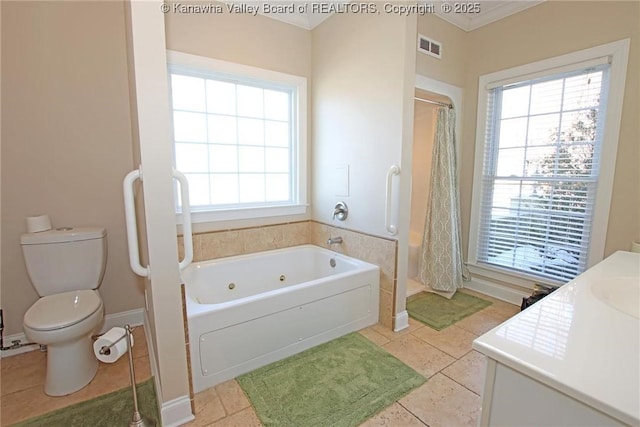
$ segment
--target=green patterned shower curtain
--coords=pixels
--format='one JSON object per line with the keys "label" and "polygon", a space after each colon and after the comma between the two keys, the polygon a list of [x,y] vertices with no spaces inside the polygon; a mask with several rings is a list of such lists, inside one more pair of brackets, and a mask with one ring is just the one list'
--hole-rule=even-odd
{"label": "green patterned shower curtain", "polygon": [[463,280],[468,280],[469,276],[462,258],[460,227],[459,190],[457,175],[455,129],[455,111],[451,108],[439,108],[437,112],[436,131],[434,143],[431,170],[431,182],[427,204],[426,218],[419,264],[419,277],[421,282],[429,286],[434,290],[445,292],[454,292],[459,288],[463,288]]}

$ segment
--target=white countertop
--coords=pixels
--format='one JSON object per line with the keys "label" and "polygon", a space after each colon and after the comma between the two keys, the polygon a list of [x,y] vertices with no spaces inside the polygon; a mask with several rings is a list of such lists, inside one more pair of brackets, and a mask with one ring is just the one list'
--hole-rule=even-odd
{"label": "white countertop", "polygon": [[[474,349],[503,364],[627,424],[640,425],[640,320],[632,315],[615,308],[598,297],[598,286],[624,282],[628,285],[640,284],[640,254],[620,251],[599,263],[553,293],[475,340],[473,344]],[[640,303],[637,292],[629,292],[626,297],[637,307]]]}

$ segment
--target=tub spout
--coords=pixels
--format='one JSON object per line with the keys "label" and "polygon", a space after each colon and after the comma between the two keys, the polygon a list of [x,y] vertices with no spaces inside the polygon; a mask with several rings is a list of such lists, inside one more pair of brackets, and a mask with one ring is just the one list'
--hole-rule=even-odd
{"label": "tub spout", "polygon": [[327,245],[331,246],[333,244],[341,244],[343,241],[342,237],[336,236],[338,237],[331,237],[331,235],[327,241]]}

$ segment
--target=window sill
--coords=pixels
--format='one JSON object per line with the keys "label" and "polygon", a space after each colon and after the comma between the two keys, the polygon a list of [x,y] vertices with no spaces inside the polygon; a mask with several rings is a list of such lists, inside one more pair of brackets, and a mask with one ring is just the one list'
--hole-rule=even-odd
{"label": "window sill", "polygon": [[472,275],[485,277],[490,279],[525,288],[528,290],[532,289],[535,284],[549,285],[550,286],[557,287],[563,285],[560,283],[551,281],[544,278],[539,278],[535,276],[508,271],[482,264],[473,264],[469,263],[467,266]]}
{"label": "window sill", "polygon": [[[193,224],[200,223],[255,219],[271,217],[282,216],[306,214],[308,205],[304,204],[298,205],[280,206],[232,209],[214,211],[191,211],[191,218]],[[176,219],[178,224],[183,224],[182,213],[176,213]]]}

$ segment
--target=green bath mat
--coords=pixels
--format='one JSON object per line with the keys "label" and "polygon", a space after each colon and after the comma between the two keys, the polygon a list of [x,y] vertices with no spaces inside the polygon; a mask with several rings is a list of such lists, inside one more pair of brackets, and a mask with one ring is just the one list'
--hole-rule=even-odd
{"label": "green bath mat", "polygon": [[471,295],[460,292],[456,292],[450,300],[446,298],[436,294],[428,292],[422,292],[408,298],[407,303],[407,310],[410,316],[436,330],[441,330],[468,316],[477,312],[492,304],[491,302]]}
{"label": "green bath mat", "polygon": [[[84,427],[89,426],[104,427],[127,426],[132,419],[133,411],[133,403],[131,391],[131,387],[127,387],[120,390],[83,402],[78,403],[19,423],[14,426],[45,427],[59,426],[70,427]],[[137,385],[138,404],[139,410],[142,416],[156,421],[156,425],[160,426],[160,420],[157,409],[156,395],[153,378]]]}
{"label": "green bath mat", "polygon": [[294,426],[298,427],[327,426],[356,426],[427,380],[421,375],[358,333],[350,334],[248,373],[236,379],[251,401],[261,422],[266,426]]}

